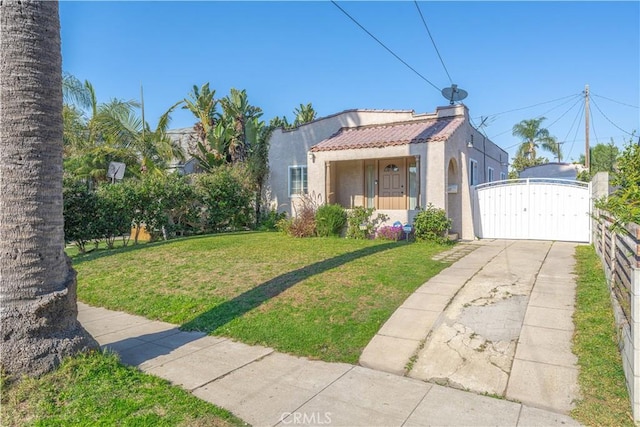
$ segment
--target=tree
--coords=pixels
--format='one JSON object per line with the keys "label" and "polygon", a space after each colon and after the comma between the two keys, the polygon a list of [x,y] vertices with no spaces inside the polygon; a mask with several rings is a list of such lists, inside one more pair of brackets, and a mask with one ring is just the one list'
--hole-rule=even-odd
{"label": "tree", "polygon": [[[620,153],[612,138],[609,144],[604,144],[602,143],[598,144],[590,150],[590,174],[593,175],[598,172],[606,172],[613,173]],[[578,163],[585,164],[585,155],[581,153]]]}
{"label": "tree", "polygon": [[616,222],[616,226],[620,226],[632,223],[640,224],[640,144],[634,144],[632,137],[619,157],[616,168],[612,178],[612,184],[618,188],[605,200],[598,201],[597,207],[610,211],[615,216]]}
{"label": "tree", "polygon": [[0,278],[1,321],[0,366],[10,377],[25,374],[36,376],[54,369],[64,357],[85,350],[98,348],[97,344],[77,320],[76,275],[64,250],[62,183],[63,130],[62,125],[62,79],[58,2],[3,0],[0,4],[0,73],[2,80],[0,91],[0,127],[2,131],[0,142]]}
{"label": "tree", "polygon": [[300,104],[300,106],[294,109],[295,120],[294,121],[294,126],[299,126],[306,123],[310,122],[316,119],[317,114],[313,107],[311,103],[305,104],[307,105]]}
{"label": "tree", "polygon": [[541,127],[541,123],[547,118],[541,117],[536,119],[523,120],[514,126],[512,130],[513,135],[522,139],[522,143],[518,149],[517,156],[524,157],[536,161],[536,149],[540,147],[554,154],[558,158],[558,162],[562,160],[562,155],[560,145],[555,138],[550,135],[548,130]]}
{"label": "tree", "polygon": [[258,107],[253,106],[249,104],[246,90],[238,90],[232,87],[229,95],[220,101],[224,110],[223,117],[223,122],[232,129],[231,137],[227,149],[231,163],[245,162],[251,149],[251,142],[247,136],[247,126],[249,122],[262,116],[262,110]]}

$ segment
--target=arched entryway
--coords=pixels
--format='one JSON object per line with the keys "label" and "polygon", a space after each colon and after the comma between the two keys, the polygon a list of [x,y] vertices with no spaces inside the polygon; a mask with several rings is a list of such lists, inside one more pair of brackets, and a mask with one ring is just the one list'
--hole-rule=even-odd
{"label": "arched entryway", "polygon": [[455,158],[451,158],[448,163],[447,174],[447,183],[446,187],[447,195],[447,216],[452,219],[452,227],[451,232],[461,235],[462,229],[461,198],[461,187],[460,170],[458,166],[458,163]]}

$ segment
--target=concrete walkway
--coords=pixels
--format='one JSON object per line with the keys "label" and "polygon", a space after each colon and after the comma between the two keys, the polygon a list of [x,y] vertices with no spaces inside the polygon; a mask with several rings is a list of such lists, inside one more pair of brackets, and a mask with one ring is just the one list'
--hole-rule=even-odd
{"label": "concrete walkway", "polygon": [[571,350],[573,327],[572,317],[575,297],[574,258],[575,244],[559,242],[493,240],[466,244],[468,254],[427,282],[392,315],[365,349],[360,360],[361,365],[434,383],[515,400],[537,407],[568,414],[579,397],[577,360]]}
{"label": "concrete walkway", "polygon": [[[79,320],[101,345],[119,353],[122,362],[163,378],[190,391],[196,396],[229,410],[252,425],[259,426],[289,425],[374,426],[417,426],[438,425],[467,426],[471,425],[528,426],[579,425],[566,415],[540,408],[553,406],[532,401],[530,405],[490,397],[365,367],[310,360],[280,353],[266,347],[250,346],[227,339],[190,332],[182,332],[174,325],[127,314],[89,306],[79,303]],[[525,325],[533,329],[521,334],[507,390],[507,397],[524,401],[530,397],[525,386],[544,387],[547,376],[559,373],[558,366],[544,359],[545,350],[566,342],[565,337],[539,333],[535,328],[552,329],[567,319],[554,311],[545,312],[541,317],[536,314],[538,301],[556,300],[569,301],[572,297],[568,292],[558,290],[556,273],[563,269],[564,246],[573,246],[554,243],[549,253],[558,261],[549,260],[537,273],[538,278],[549,276],[547,284],[537,281],[527,307]],[[437,296],[421,302],[428,304],[404,309],[437,313],[429,328],[445,322],[437,323],[453,296],[492,259],[505,250],[512,242],[485,242],[453,265],[448,274],[424,285],[411,304],[419,304],[420,294]],[[415,336],[418,343],[426,337],[427,322],[406,323],[406,330],[420,330]],[[445,289],[451,289],[451,297],[445,301],[440,297]],[[561,387],[569,386],[568,377],[562,377]],[[572,311],[564,305],[556,310]],[[553,367],[549,373],[545,371],[547,365]],[[419,356],[414,367],[422,363]],[[557,254],[553,252],[556,245],[560,248]]]}

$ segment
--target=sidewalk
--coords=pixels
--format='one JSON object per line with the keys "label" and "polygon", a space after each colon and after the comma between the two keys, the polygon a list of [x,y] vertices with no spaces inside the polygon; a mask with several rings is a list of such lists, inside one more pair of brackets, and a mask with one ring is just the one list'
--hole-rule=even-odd
{"label": "sidewalk", "polygon": [[[166,379],[190,391],[196,396],[227,409],[254,426],[295,425],[352,426],[418,426],[437,425],[480,426],[484,425],[523,426],[579,425],[566,415],[507,400],[497,399],[360,366],[309,360],[276,352],[270,348],[246,345],[228,339],[190,332],[182,332],[173,325],[79,303],[79,320],[101,345],[119,353],[123,363],[139,367],[143,371]],[[497,251],[494,256],[501,252],[498,244],[483,245],[455,264],[479,271],[487,264],[486,255]],[[547,365],[530,360],[530,355],[519,351],[526,341],[521,338],[515,358],[512,379],[515,375],[517,363],[522,362],[521,375],[524,380],[535,386],[533,375],[543,375],[532,364]],[[527,317],[533,301],[543,301],[546,295],[556,297],[554,283],[550,278],[549,287],[534,288],[527,311]],[[547,269],[542,268],[536,277],[555,274],[563,257],[560,251]],[[452,275],[449,282],[440,284],[459,289],[468,279],[454,283]],[[482,256],[483,247],[495,247]],[[519,399],[517,393],[507,397]],[[541,347],[545,348],[554,343],[548,342]],[[531,341],[535,349],[540,344]],[[535,337],[536,333],[526,335]]]}

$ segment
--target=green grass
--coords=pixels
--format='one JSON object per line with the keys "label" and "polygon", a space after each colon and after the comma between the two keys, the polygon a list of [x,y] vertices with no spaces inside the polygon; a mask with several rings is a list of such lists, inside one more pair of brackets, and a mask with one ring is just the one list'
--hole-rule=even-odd
{"label": "green grass", "polygon": [[183,389],[171,385],[166,381],[120,364],[116,356],[108,353],[95,352],[67,359],[57,370],[38,379],[25,378],[12,384],[2,383],[2,398],[1,425],[6,426],[202,426],[235,426],[247,425],[227,411],[198,399]]}
{"label": "green grass", "polygon": [[434,244],[325,238],[294,239],[278,233],[247,232],[180,239],[164,243],[125,248],[113,251],[101,251],[73,258],[78,274],[78,296],[82,302],[182,325],[183,329],[204,331],[211,334],[227,336],[251,344],[265,345],[287,353],[330,361],[356,363],[364,347],[395,310],[414,290],[449,264],[430,259],[434,254],[449,247]]}
{"label": "green grass", "polygon": [[572,412],[572,416],[584,425],[599,426],[633,426],[629,397],[627,392],[621,358],[617,347],[615,323],[609,293],[601,263],[592,246],[579,246],[576,253],[578,281],[576,310],[574,316],[576,331],[574,338],[574,351],[577,356],[580,369],[579,380],[582,398]]}

